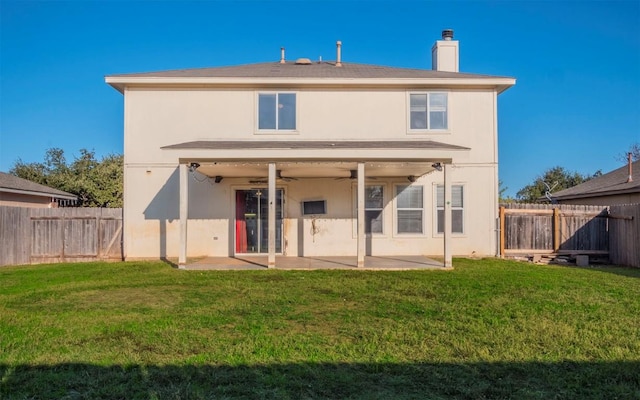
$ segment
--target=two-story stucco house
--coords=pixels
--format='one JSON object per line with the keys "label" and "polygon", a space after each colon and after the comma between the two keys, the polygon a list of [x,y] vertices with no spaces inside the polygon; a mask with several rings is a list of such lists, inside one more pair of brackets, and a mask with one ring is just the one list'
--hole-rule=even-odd
{"label": "two-story stucco house", "polygon": [[445,266],[450,266],[452,255],[495,255],[497,251],[498,168],[497,130],[497,96],[516,83],[514,78],[459,73],[459,46],[449,29],[432,47],[432,69],[408,69],[342,62],[341,43],[337,43],[336,61],[286,60],[284,48],[279,61],[235,66],[106,76],[106,82],[124,94],[124,242],[126,259],[176,257],[183,266],[188,257],[268,255],[268,266],[275,266],[275,255],[296,257],[357,256],[357,265],[363,267],[365,256],[444,255]]}

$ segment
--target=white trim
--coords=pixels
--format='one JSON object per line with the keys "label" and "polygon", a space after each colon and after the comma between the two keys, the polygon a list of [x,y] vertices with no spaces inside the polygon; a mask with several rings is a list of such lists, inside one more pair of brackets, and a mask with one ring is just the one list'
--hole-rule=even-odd
{"label": "white trim", "polygon": [[270,162],[268,168],[268,219],[268,268],[275,268],[276,243],[276,212],[277,208],[276,199],[276,162]]}
{"label": "white trim", "polygon": [[407,87],[417,85],[438,87],[491,88],[496,89],[499,94],[516,84],[516,79],[508,77],[483,77],[423,78],[297,78],[291,77],[287,78],[251,77],[157,77],[125,76],[107,76],[104,81],[120,92],[124,92],[125,88],[151,86],[155,87],[162,86],[196,87],[221,85],[226,86],[230,85],[237,86],[247,85],[247,87],[255,87],[255,85],[266,85],[285,86],[293,84],[298,86],[329,87],[356,87],[360,86],[373,87]]}
{"label": "white trim", "polygon": [[366,171],[364,162],[358,162],[357,169],[357,196],[358,200],[357,233],[357,267],[364,267],[364,259],[366,251],[366,245],[365,241],[366,237],[364,230],[365,225],[364,218],[365,214],[364,205]]}
{"label": "white trim", "polygon": [[180,240],[179,259],[178,263],[180,268],[184,268],[187,261],[187,237],[188,211],[189,173],[187,163],[181,163],[179,166],[179,212]]}

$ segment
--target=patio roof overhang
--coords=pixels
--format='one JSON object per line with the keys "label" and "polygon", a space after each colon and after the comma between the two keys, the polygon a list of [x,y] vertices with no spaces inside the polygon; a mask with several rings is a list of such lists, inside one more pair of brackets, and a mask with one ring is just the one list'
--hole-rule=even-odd
{"label": "patio roof overhang", "polygon": [[210,177],[219,176],[225,178],[266,178],[268,174],[268,163],[277,162],[278,178],[352,178],[359,162],[365,163],[367,177],[419,177],[439,168],[438,164],[451,163],[454,156],[459,160],[467,157],[470,148],[427,140],[408,140],[406,141],[217,141],[196,141],[167,146],[162,149],[176,151],[180,164],[193,164],[197,171]]}

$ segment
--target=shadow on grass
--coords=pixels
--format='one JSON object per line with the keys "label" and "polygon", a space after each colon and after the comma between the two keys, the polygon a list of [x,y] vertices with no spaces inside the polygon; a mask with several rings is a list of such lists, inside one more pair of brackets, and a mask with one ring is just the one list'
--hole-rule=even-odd
{"label": "shadow on grass", "polygon": [[631,267],[625,266],[620,266],[602,265],[592,264],[594,265],[584,267],[580,266],[572,265],[567,265],[567,267],[576,269],[596,271],[622,276],[633,278],[640,278],[640,268]]}
{"label": "shadow on grass", "polygon": [[155,399],[256,398],[298,399],[328,398],[405,399],[425,398],[486,399],[508,398],[527,399],[566,398],[595,399],[625,399],[640,398],[640,361],[625,362],[485,363],[345,364],[309,363],[250,366],[176,365],[159,366],[153,365],[101,366],[82,364],[63,364],[47,366],[11,365],[0,364],[0,399],[54,399],[65,398],[108,399]]}
{"label": "shadow on grass", "polygon": [[172,268],[174,269],[178,269],[179,267],[179,265],[173,261],[165,257],[161,257],[160,260],[162,262],[168,265]]}
{"label": "shadow on grass", "polygon": [[603,272],[629,277],[640,278],[640,268],[628,267],[621,267],[599,266],[594,266],[589,268]]}

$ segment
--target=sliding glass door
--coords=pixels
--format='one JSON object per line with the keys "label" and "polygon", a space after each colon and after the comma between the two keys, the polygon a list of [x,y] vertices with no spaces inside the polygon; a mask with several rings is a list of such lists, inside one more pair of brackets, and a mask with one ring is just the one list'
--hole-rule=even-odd
{"label": "sliding glass door", "polygon": [[[268,253],[268,218],[269,214],[268,199],[268,189],[252,189],[248,190],[236,190],[235,245],[235,254]],[[282,213],[283,193],[283,189],[276,189],[276,253],[282,253]]]}

